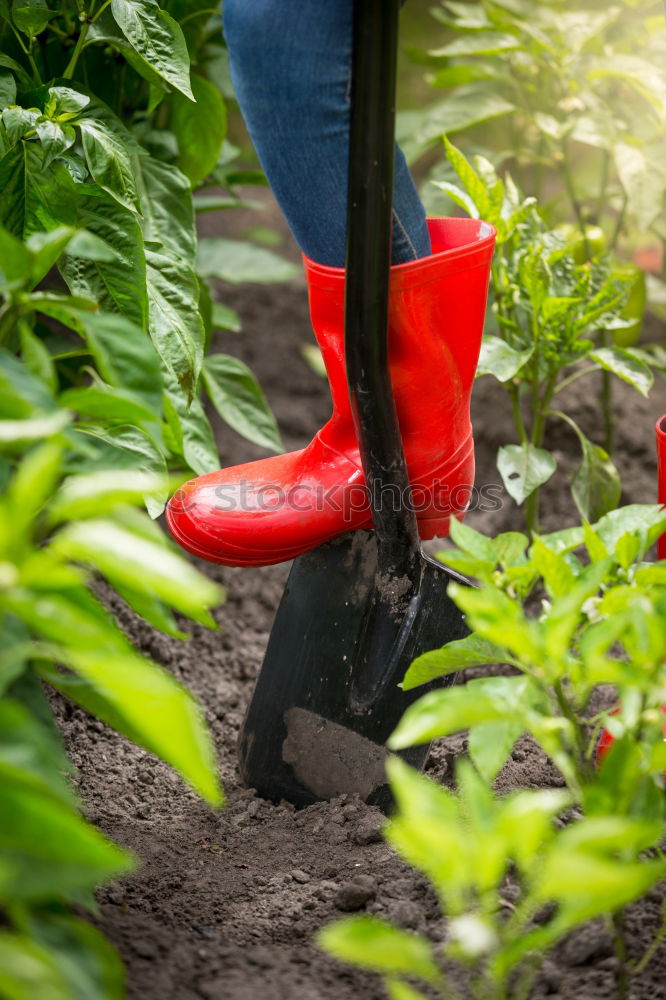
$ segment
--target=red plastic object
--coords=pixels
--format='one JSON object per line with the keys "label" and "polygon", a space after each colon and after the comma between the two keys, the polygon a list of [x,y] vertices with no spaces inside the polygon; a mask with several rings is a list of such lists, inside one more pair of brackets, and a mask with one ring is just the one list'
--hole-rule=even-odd
{"label": "red plastic object", "polygon": [[[609,751],[614,742],[614,738],[605,728],[601,734],[597,747],[596,758],[597,765],[600,765],[606,755]],[[666,741],[666,722],[665,720],[663,730],[664,734],[664,738]],[[618,714],[620,710],[618,707],[612,714]],[[666,715],[666,706],[662,706],[662,710]]]}
{"label": "red plastic object", "polygon": [[[659,503],[666,504],[666,415],[660,417],[656,424],[656,441],[658,468],[658,489],[657,498]],[[666,533],[659,538],[657,545],[658,559],[666,559]]]}
{"label": "red plastic object", "polygon": [[[469,219],[431,219],[429,225],[433,251],[430,257],[392,267],[389,304],[389,366],[420,535],[424,539],[447,535],[451,516],[462,517],[468,506],[474,481],[474,454],[469,404],[482,336],[495,231],[488,223]],[[209,561],[234,566],[268,565],[291,559],[351,530],[372,527],[371,512],[351,414],[344,358],[344,269],[325,267],[304,258],[312,322],[329,377],[334,414],[305,449],[225,469],[190,480],[174,496],[167,507],[167,522],[174,537],[186,550]],[[390,495],[381,502],[396,502]]]}

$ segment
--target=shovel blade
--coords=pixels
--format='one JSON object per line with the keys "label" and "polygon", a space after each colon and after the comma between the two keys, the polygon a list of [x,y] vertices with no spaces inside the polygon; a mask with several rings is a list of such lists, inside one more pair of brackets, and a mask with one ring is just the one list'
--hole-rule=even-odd
{"label": "shovel blade", "polygon": [[[424,687],[404,693],[398,686],[414,657],[469,634],[462,614],[445,592],[451,573],[427,558],[423,576],[419,612],[410,623],[408,635],[375,704],[361,713],[354,711],[351,693],[355,663],[375,585],[376,543],[372,532],[358,531],[339,538],[295,560],[271,632],[265,656],[241,733],[239,748],[241,776],[247,785],[254,787],[261,796],[275,801],[285,799],[300,807],[343,794],[358,794],[366,801],[386,809],[390,801],[384,770],[387,740],[408,705],[424,694]],[[424,766],[429,747],[419,746],[404,752],[403,757],[416,768]],[[436,683],[452,684],[453,676]]]}

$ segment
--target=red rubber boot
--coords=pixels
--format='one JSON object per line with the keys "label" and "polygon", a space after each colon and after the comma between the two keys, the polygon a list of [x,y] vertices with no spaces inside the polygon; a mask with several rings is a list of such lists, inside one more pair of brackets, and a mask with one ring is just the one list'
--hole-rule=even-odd
{"label": "red rubber boot", "polygon": [[[474,457],[469,406],[482,335],[495,231],[488,223],[467,219],[430,219],[432,256],[392,268],[389,308],[389,357],[393,388],[421,538],[447,535],[450,516],[462,517],[468,505],[474,480]],[[344,356],[344,269],[324,267],[304,258],[312,322],[329,377],[334,414],[305,449],[225,469],[188,481],[174,496],[167,507],[167,521],[174,538],[188,551],[210,561],[233,566],[267,565],[291,559],[351,530],[373,526],[350,407]]]}

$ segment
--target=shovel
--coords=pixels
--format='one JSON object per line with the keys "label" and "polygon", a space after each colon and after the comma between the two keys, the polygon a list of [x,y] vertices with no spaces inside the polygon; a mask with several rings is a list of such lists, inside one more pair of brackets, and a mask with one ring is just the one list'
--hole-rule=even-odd
{"label": "shovel", "polygon": [[[355,0],[345,314],[346,366],[352,409],[373,516],[374,532],[357,531],[332,541],[294,561],[272,629],[266,654],[240,737],[240,769],[243,780],[264,797],[303,806],[347,793],[386,809],[391,802],[385,775],[386,741],[409,704],[423,694],[423,690],[404,692],[398,686],[414,657],[468,634],[464,618],[446,594],[449,579],[463,580],[426,556],[421,550],[404,457],[388,367],[387,327],[393,179],[396,57],[399,0]],[[402,754],[415,767],[423,767],[429,748],[417,747]]]}

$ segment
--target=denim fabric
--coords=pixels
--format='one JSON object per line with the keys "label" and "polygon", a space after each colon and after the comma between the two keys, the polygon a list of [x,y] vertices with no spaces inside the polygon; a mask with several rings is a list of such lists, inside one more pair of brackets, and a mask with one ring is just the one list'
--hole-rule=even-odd
{"label": "denim fabric", "polygon": [[[224,32],[229,52],[232,80],[240,107],[263,168],[292,233],[307,257],[327,266],[344,266],[347,192],[353,0],[223,0]],[[402,152],[397,147],[393,207],[393,263],[404,263],[430,254],[430,245],[425,215]]]}

